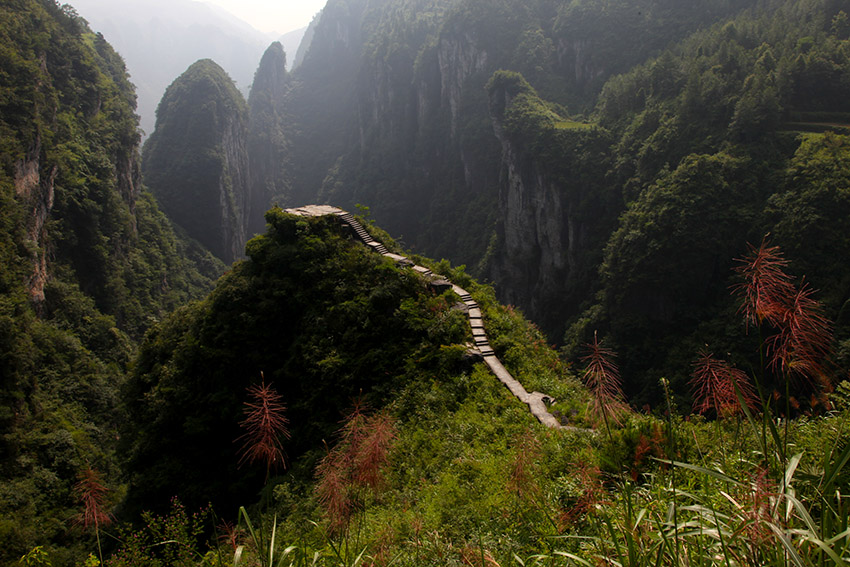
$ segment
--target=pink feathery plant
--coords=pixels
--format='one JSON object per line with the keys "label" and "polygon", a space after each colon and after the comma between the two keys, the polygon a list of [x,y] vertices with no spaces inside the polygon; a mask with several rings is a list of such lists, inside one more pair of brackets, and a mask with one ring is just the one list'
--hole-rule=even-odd
{"label": "pink feathery plant", "polygon": [[290,434],[287,428],[288,420],[285,415],[286,409],[281,397],[271,384],[266,384],[263,379],[260,385],[252,385],[247,388],[250,400],[244,403],[245,419],[239,424],[246,432],[236,439],[243,442],[240,452],[242,453],[239,462],[240,467],[245,461],[252,463],[259,461],[266,463],[267,476],[273,467],[281,466],[285,467],[285,456],[282,446],[281,438],[289,438]]}
{"label": "pink feathery plant", "polygon": [[100,561],[103,562],[103,557],[99,533],[100,527],[109,525],[112,521],[112,517],[108,512],[106,506],[106,498],[108,490],[101,480],[100,474],[89,465],[78,474],[78,482],[74,485],[73,490],[75,496],[82,509],[75,522],[87,529],[94,526]]}
{"label": "pink feathery plant", "polygon": [[739,401],[738,392],[748,408],[753,409],[757,407],[757,397],[753,387],[746,374],[725,361],[714,358],[713,354],[703,351],[698,360],[693,363],[694,367],[690,383],[694,401],[693,406],[694,411],[703,415],[713,410],[718,417],[729,417],[742,412],[742,407]]}
{"label": "pink feathery plant", "polygon": [[571,507],[562,509],[558,521],[558,531],[563,532],[582,520],[585,516],[594,512],[599,504],[610,504],[605,501],[607,493],[602,482],[600,469],[586,461],[572,463],[571,468],[575,473],[578,479],[578,485],[582,490],[581,494],[573,503]]}
{"label": "pink feathery plant", "polygon": [[97,471],[88,466],[78,474],[78,480],[73,489],[75,496],[82,509],[75,522],[87,529],[93,526],[97,528],[111,524],[111,517],[106,509],[106,497],[108,490],[103,484]]}
{"label": "pink feathery plant", "polygon": [[601,416],[610,435],[609,418],[620,425],[619,414],[628,408],[622,390],[618,367],[615,363],[616,353],[601,344],[594,331],[593,342],[585,345],[587,354],[580,359],[587,365],[582,379],[594,397],[591,407],[591,414],[596,421]]}
{"label": "pink feathery plant", "polygon": [[362,436],[354,456],[354,479],[357,484],[375,491],[382,489],[385,485],[385,479],[383,473],[385,466],[388,462],[389,450],[396,436],[394,420],[384,412],[370,417],[365,420],[366,434]]}
{"label": "pink feathery plant", "polygon": [[812,381],[818,382],[825,387],[829,387],[829,381],[823,364],[830,352],[831,334],[831,325],[823,313],[822,305],[812,297],[813,290],[804,283],[799,290],[795,290],[776,325],[779,330],[768,343],[771,353],[771,363],[773,367],[785,373],[804,377]]}
{"label": "pink feathery plant", "polygon": [[744,282],[733,288],[742,299],[741,310],[744,314],[747,324],[753,323],[757,326],[767,323],[775,332],[766,342],[770,364],[773,369],[788,376],[796,375],[829,387],[824,362],[830,353],[831,325],[823,313],[822,305],[812,297],[814,291],[804,283],[798,288],[792,283],[792,279],[784,270],[788,263],[783,257],[777,246],[768,246],[766,236],[758,249],[750,245],[750,251],[735,270],[744,277]]}
{"label": "pink feathery plant", "polygon": [[783,317],[789,298],[793,296],[795,290],[790,276],[784,271],[789,263],[782,255],[778,246],[769,246],[766,235],[758,249],[748,243],[749,253],[742,259],[738,259],[739,264],[735,269],[745,280],[732,288],[742,299],[741,309],[748,324],[761,325],[764,320],[772,324]]}
{"label": "pink feathery plant", "polygon": [[329,532],[334,535],[345,535],[353,514],[363,507],[366,490],[376,493],[386,485],[383,470],[388,462],[390,449],[396,437],[394,420],[386,414],[367,415],[359,401],[344,421],[339,433],[339,441],[327,454],[318,465],[316,471],[317,482],[316,493],[329,521]]}
{"label": "pink feathery plant", "polygon": [[233,552],[236,552],[244,533],[240,527],[224,520],[217,526],[218,538],[217,536],[218,541],[230,547]]}
{"label": "pink feathery plant", "polygon": [[354,508],[350,479],[348,477],[348,463],[346,463],[346,455],[336,449],[330,450],[317,466],[316,472],[317,482],[315,492],[329,522],[329,531],[331,535],[342,534],[347,530]]}
{"label": "pink feathery plant", "polygon": [[534,435],[530,429],[515,437],[514,442],[516,449],[510,468],[507,480],[507,489],[518,496],[519,500],[528,499],[533,501],[540,493],[540,488],[536,481],[537,471],[537,464],[542,460],[542,454],[540,442]]}

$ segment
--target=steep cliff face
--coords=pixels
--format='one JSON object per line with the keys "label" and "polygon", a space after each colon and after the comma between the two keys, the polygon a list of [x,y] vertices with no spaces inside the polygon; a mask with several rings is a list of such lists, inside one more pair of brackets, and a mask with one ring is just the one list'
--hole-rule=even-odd
{"label": "steep cliff face", "polygon": [[611,188],[605,186],[597,175],[605,170],[609,157],[607,134],[589,125],[569,122],[538,96],[519,74],[498,72],[489,83],[490,109],[494,132],[502,147],[502,173],[499,195],[500,218],[497,224],[498,241],[486,265],[486,275],[497,283],[503,300],[519,306],[553,336],[561,335],[569,317],[576,313],[583,294],[589,289],[593,272],[604,242],[605,227],[609,227],[620,205]]}
{"label": "steep cliff face", "polygon": [[306,54],[309,50],[315,34],[315,27],[321,16],[322,12],[320,10],[316,15],[305,30],[303,35],[294,54],[291,69],[293,70],[300,66],[303,61]]}
{"label": "steep cliff face", "polygon": [[[352,208],[357,202],[370,206],[374,218],[393,233],[402,234],[409,245],[467,263],[475,263],[486,247],[491,231],[499,169],[491,167],[498,160],[499,146],[488,123],[484,86],[490,71],[487,51],[480,44],[480,29],[463,29],[468,18],[459,13],[450,29],[442,29],[447,13],[459,6],[458,0],[417,0],[404,7],[386,0],[377,2],[348,2],[344,9],[331,2],[316,26],[316,36],[302,66],[293,72],[293,86],[286,111],[293,117],[293,185],[297,188],[293,198],[299,202],[318,199]],[[480,227],[474,233],[467,230],[472,224]]]}
{"label": "steep cliff face", "polygon": [[190,236],[205,246],[219,258],[228,263],[243,255],[250,198],[250,184],[247,148],[248,113],[245,101],[225,72],[212,60],[200,60],[188,68],[167,90],[158,108],[156,130],[145,145],[143,157],[143,178],[159,201],[165,213]]}
{"label": "steep cliff face", "polygon": [[475,34],[468,31],[442,35],[438,45],[437,58],[441,82],[441,102],[448,108],[451,118],[451,135],[456,136],[461,103],[465,87],[469,78],[476,73],[484,71],[488,68],[488,53],[481,48]]}
{"label": "steep cliff face", "polygon": [[[316,32],[303,63],[294,73],[286,111],[293,116],[293,202],[332,202],[349,208],[358,202],[369,206],[376,221],[412,248],[476,268],[487,264],[501,299],[525,306],[531,315],[560,319],[562,313],[574,313],[575,306],[553,309],[552,298],[569,296],[571,303],[596,270],[585,257],[600,258],[601,238],[592,226],[610,227],[617,205],[603,221],[583,219],[582,210],[597,187],[581,177],[594,166],[582,157],[585,144],[600,144],[601,135],[563,127],[555,137],[575,173],[553,159],[556,150],[540,145],[531,150],[527,140],[493,127],[485,84],[499,68],[520,72],[563,117],[591,110],[607,77],[631,68],[671,41],[737,8],[724,0],[701,0],[701,10],[667,0],[625,0],[619,4],[549,0],[530,4],[519,0],[355,0],[330,3],[315,26]],[[584,245],[585,231],[594,232],[592,252]],[[559,338],[560,324],[543,324]]]}
{"label": "steep cliff face", "polygon": [[[108,474],[119,469],[113,457],[118,399],[117,390],[134,344],[157,318],[205,292],[211,280],[198,272],[184,254],[188,248],[177,238],[150,194],[140,184],[138,152],[139,135],[134,93],[122,60],[101,36],[94,34],[70,6],[47,0],[18,0],[0,3],[0,254],[0,487],[0,565],[18,564],[21,556],[41,545],[57,564],[80,564],[89,552],[56,518],[72,518],[78,511],[73,490],[81,466],[88,462],[105,472],[103,483],[112,488],[118,482]],[[218,276],[224,267],[212,260],[206,276]],[[210,258],[199,252],[201,263]]]}
{"label": "steep cliff face", "polygon": [[248,150],[251,177],[246,226],[248,236],[262,232],[265,225],[263,215],[273,202],[286,202],[289,198],[287,139],[284,123],[284,98],[288,80],[286,68],[286,55],[281,44],[275,41],[265,52],[255,75],[248,102],[249,112]]}
{"label": "steep cliff face", "polygon": [[[568,283],[575,270],[575,249],[579,245],[583,231],[569,211],[571,204],[551,180],[538,162],[528,156],[505,131],[502,114],[494,113],[494,131],[502,146],[503,174],[499,198],[500,214],[499,226],[500,244],[489,265],[487,276],[499,284],[499,291],[505,301],[520,307],[532,318],[539,321],[541,315],[548,315],[545,307],[551,305],[551,300],[564,283]],[[506,97],[506,104],[510,105],[510,97]],[[557,315],[551,313],[552,319],[558,319]]]}
{"label": "steep cliff face", "polygon": [[31,272],[27,280],[27,291],[31,299],[37,306],[45,300],[44,288],[48,278],[48,233],[45,225],[53,208],[55,196],[55,181],[58,170],[57,164],[49,167],[42,178],[40,158],[42,149],[40,136],[36,136],[32,148],[25,157],[15,162],[14,177],[15,196],[25,209],[26,226],[25,231],[27,241],[29,245],[29,259],[31,266]]}

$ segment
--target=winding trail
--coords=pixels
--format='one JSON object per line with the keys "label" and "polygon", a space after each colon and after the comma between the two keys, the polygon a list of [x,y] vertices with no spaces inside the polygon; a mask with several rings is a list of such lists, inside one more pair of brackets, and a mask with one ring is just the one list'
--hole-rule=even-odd
{"label": "winding trail", "polygon": [[[539,392],[529,392],[513,377],[496,357],[487,337],[480,308],[467,291],[453,283],[445,281],[466,306],[473,337],[475,351],[479,353],[490,370],[520,401],[528,405],[530,411],[539,422],[549,427],[559,429],[576,429],[568,426],[564,426],[548,411],[547,404],[554,401],[548,396]],[[439,279],[428,268],[416,265],[406,257],[389,252],[383,244],[373,239],[352,214],[338,208],[326,205],[309,205],[304,207],[285,209],[286,213],[302,216],[315,217],[334,215],[351,228],[361,242],[374,251],[394,261],[401,266],[410,268],[433,281]]]}

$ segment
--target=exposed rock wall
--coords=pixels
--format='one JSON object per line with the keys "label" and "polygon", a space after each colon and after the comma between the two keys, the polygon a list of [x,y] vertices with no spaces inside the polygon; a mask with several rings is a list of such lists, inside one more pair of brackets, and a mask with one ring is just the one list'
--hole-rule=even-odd
{"label": "exposed rock wall", "polygon": [[[554,299],[569,281],[576,267],[575,250],[581,245],[582,227],[571,214],[572,204],[562,188],[548,177],[544,167],[530,156],[505,130],[502,113],[496,110],[492,114],[494,131],[502,146],[502,175],[499,196],[500,219],[498,226],[500,245],[489,263],[487,277],[498,283],[498,289],[502,301],[516,305],[547,329],[555,327],[565,311]],[[493,104],[494,108],[503,108],[510,104],[510,96],[504,92],[494,95],[504,97],[500,104]]]}
{"label": "exposed rock wall", "polygon": [[265,52],[255,75],[249,98],[249,116],[248,151],[250,163],[250,195],[247,202],[246,227],[248,236],[263,232],[265,225],[263,215],[273,201],[284,203],[289,200],[289,186],[287,166],[287,135],[284,123],[284,101],[288,80],[286,68],[286,55],[281,44],[275,41]]}
{"label": "exposed rock wall", "polygon": [[221,236],[220,241],[224,254],[220,257],[228,263],[243,256],[247,237],[248,214],[250,210],[250,187],[249,164],[247,148],[247,124],[244,115],[240,113],[229,116],[223,129],[220,144],[224,157],[222,174],[219,178],[217,190],[219,195]]}
{"label": "exposed rock wall", "polygon": [[37,305],[45,300],[44,288],[48,278],[48,265],[49,247],[48,232],[45,226],[54,204],[55,190],[54,184],[58,170],[56,164],[49,168],[43,176],[40,170],[41,139],[38,135],[33,146],[24,158],[15,163],[14,183],[16,196],[25,206],[28,213],[26,219],[26,235],[32,270],[27,282],[27,287],[31,300]]}
{"label": "exposed rock wall", "polygon": [[461,102],[467,81],[473,74],[486,70],[488,65],[488,57],[487,52],[479,47],[475,34],[467,32],[456,34],[444,34],[440,39],[437,55],[441,81],[441,94],[443,104],[448,107],[451,118],[451,130],[452,138],[456,135]]}
{"label": "exposed rock wall", "polygon": [[580,303],[592,284],[606,231],[620,206],[618,200],[608,201],[615,192],[599,181],[607,168],[609,142],[606,133],[591,127],[575,126],[569,129],[559,126],[553,111],[518,74],[497,73],[490,91],[490,110],[494,133],[501,143],[502,157],[497,230],[498,240],[487,263],[485,276],[497,283],[497,290],[501,300],[519,306],[552,337],[561,337],[568,318],[576,314]]}

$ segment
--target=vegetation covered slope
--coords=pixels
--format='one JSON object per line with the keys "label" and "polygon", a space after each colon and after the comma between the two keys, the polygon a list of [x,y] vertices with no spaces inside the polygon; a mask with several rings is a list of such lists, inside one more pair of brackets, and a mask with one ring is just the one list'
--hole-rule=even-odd
{"label": "vegetation covered slope", "polygon": [[[70,528],[77,507],[71,488],[87,463],[102,470],[113,485],[119,474],[114,459],[117,389],[137,341],[149,325],[180,304],[204,292],[222,266],[206,254],[176,238],[170,225],[139,181],[137,120],[134,114],[135,97],[121,58],[72,11],[47,0],[13,0],[0,7],[0,244],[0,477],[0,563],[10,564],[37,544],[73,547],[80,538]],[[185,259],[191,251],[198,263]]]}
{"label": "vegetation covered slope", "polygon": [[[332,217],[302,218],[271,210],[268,233],[249,242],[249,258],[222,279],[207,300],[172,315],[149,334],[125,393],[131,417],[124,435],[131,503],[163,508],[161,515],[142,515],[143,525],[124,531],[110,565],[165,565],[270,564],[355,565],[359,563],[417,565],[521,564],[571,566],[610,561],[634,565],[813,565],[850,556],[844,486],[848,480],[850,385],[844,382],[828,414],[776,425],[780,408],[769,391],[756,398],[752,378],[706,354],[693,371],[700,411],[717,419],[679,417],[666,381],[665,409],[653,415],[633,413],[618,398],[615,354],[597,341],[590,345],[584,377],[595,398],[579,387],[538,332],[512,310],[496,304],[492,290],[442,262],[431,267],[469,289],[483,310],[487,329],[499,357],[526,386],[555,394],[555,406],[576,427],[556,430],[541,426],[476,359],[465,356],[468,328],[452,292],[436,293],[413,271],[367,250]],[[218,514],[239,524],[204,532],[179,501],[194,510],[212,500]],[[759,297],[741,293],[744,314],[762,312],[781,330],[773,288]],[[777,275],[776,250],[762,250],[763,265],[751,258],[747,274]],[[789,357],[786,379],[798,368],[799,349]],[[807,331],[799,346],[818,338]],[[766,341],[771,357],[779,343]]]}
{"label": "vegetation covered slope", "polygon": [[290,451],[297,455],[331,437],[342,411],[360,394],[366,404],[384,405],[412,375],[440,365],[459,364],[469,330],[461,313],[452,311],[448,298],[435,296],[412,270],[398,270],[391,262],[348,239],[333,216],[314,220],[300,219],[273,208],[267,215],[268,232],[248,242],[248,260],[237,264],[219,283],[210,298],[179,311],[147,336],[124,395],[129,409],[129,423],[122,436],[127,444],[127,470],[132,471],[130,499],[142,506],[165,505],[173,493],[195,506],[211,501],[230,511],[253,496],[262,479],[237,469],[236,444],[246,386],[260,381],[261,372],[286,399],[293,438]]}
{"label": "vegetation covered slope", "polygon": [[[369,205],[380,223],[419,251],[474,266],[473,272],[494,282],[502,300],[517,304],[573,357],[596,329],[628,355],[624,375],[630,390],[658,402],[657,378],[679,372],[700,340],[695,333],[700,322],[724,333],[712,315],[730,307],[725,291],[733,259],[770,232],[786,252],[796,274],[804,274],[823,293],[841,341],[845,338],[846,264],[837,253],[841,238],[832,228],[812,239],[812,226],[837,222],[844,174],[815,165],[843,147],[847,121],[847,3],[840,0],[773,0],[766,2],[669,2],[653,0],[514,3],[468,2],[332,2],[317,25],[311,52],[292,78],[287,109],[292,118],[293,202],[333,201],[347,207],[358,202]],[[533,91],[505,98],[498,70],[517,72]],[[832,190],[812,192],[803,169]],[[823,238],[836,240],[816,250]]]}
{"label": "vegetation covered slope", "polygon": [[[721,338],[728,352],[743,339],[716,316],[732,308],[727,293],[733,258],[743,256],[742,242],[758,243],[766,234],[787,253],[794,274],[803,276],[817,289],[837,327],[836,349],[842,354],[847,334],[845,312],[850,274],[846,269],[841,213],[846,196],[846,131],[819,133],[799,130],[831,130],[848,116],[847,94],[837,94],[846,86],[848,37],[842,27],[848,7],[828,2],[780,2],[769,12],[755,10],[696,34],[674,50],[609,82],[600,96],[598,119],[616,135],[613,158],[626,209],[607,242],[600,267],[599,296],[569,332],[568,345],[583,341],[595,329],[605,329],[628,359],[627,374],[644,377],[643,388],[662,375],[674,376],[674,369],[709,336]],[[650,348],[659,343],[670,345],[667,349]],[[846,369],[845,354],[838,361]]]}
{"label": "vegetation covered slope", "polygon": [[358,201],[370,205],[381,225],[433,256],[445,256],[473,266],[482,258],[499,217],[500,151],[492,130],[484,85],[493,73],[502,68],[521,72],[546,98],[568,106],[573,114],[591,109],[601,86],[611,75],[624,71],[691,32],[750,4],[707,0],[691,3],[634,0],[626,2],[580,2],[549,0],[536,2],[450,0],[430,1],[360,1],[330,2],[318,21],[312,46],[296,75],[288,108],[293,120],[294,184],[302,193],[294,196],[296,201],[313,201],[317,195],[349,207]]}
{"label": "vegetation covered slope", "polygon": [[227,264],[242,256],[247,238],[246,226],[249,216],[250,196],[250,181],[247,149],[248,111],[245,101],[225,71],[211,59],[203,59],[194,63],[169,86],[158,106],[156,129],[144,145],[143,164],[144,180],[161,204],[164,212],[192,238],[198,241]]}

